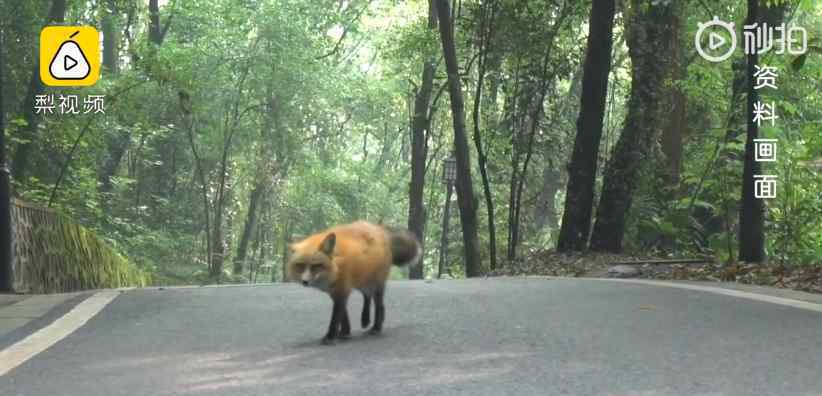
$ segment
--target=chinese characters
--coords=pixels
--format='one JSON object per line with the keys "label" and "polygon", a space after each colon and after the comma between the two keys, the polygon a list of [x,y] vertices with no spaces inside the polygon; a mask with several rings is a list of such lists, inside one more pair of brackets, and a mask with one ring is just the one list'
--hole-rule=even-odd
{"label": "chinese characters", "polygon": [[794,26],[787,27],[784,23],[777,26],[770,26],[766,23],[755,23],[751,25],[744,25],[744,38],[745,52],[747,55],[756,54],[763,54],[772,50],[776,44],[775,54],[783,54],[787,51],[790,55],[802,55],[807,51],[808,43],[808,36],[805,28]]}
{"label": "chinese characters", "polygon": [[[757,199],[771,199],[776,197],[776,186],[777,176],[773,175],[754,175],[754,194]],[[756,162],[775,162],[777,155],[777,139],[754,139],[754,158]],[[754,85],[754,89],[758,90],[766,88],[773,89],[777,89],[776,80],[778,76],[776,67],[763,66],[761,67],[757,65],[753,76],[755,80]],[[770,121],[771,126],[775,125],[775,121],[778,117],[775,111],[775,103],[764,103],[757,101],[754,105],[752,117],[754,122],[760,127],[763,121]],[[746,32],[746,50],[748,47],[748,37]]]}
{"label": "chinese characters", "polygon": [[35,114],[56,114],[71,114],[105,114],[105,95],[88,95],[82,98],[82,110],[80,106],[80,98],[76,95],[64,95],[45,94],[41,95],[36,95],[34,105]]}

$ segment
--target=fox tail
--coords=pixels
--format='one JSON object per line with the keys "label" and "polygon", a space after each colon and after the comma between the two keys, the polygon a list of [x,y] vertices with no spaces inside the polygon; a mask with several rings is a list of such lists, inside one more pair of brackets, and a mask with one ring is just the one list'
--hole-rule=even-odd
{"label": "fox tail", "polygon": [[401,267],[406,266],[412,266],[419,263],[422,253],[422,247],[416,236],[408,230],[386,227],[388,234],[390,247],[393,259],[393,264]]}

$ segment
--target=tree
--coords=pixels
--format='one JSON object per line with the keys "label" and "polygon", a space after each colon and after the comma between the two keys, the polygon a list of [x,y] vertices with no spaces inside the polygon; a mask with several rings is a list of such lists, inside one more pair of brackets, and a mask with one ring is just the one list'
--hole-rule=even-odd
{"label": "tree", "polygon": [[[758,126],[754,119],[754,107],[759,100],[759,96],[755,88],[754,76],[758,60],[757,51],[752,51],[747,57],[747,128],[742,185],[741,208],[739,215],[740,224],[739,231],[739,260],[746,262],[763,262],[765,258],[765,238],[764,229],[765,207],[763,201],[755,197],[755,175],[761,174],[761,165],[755,161],[755,149],[754,140],[758,138],[759,133]],[[746,25],[752,25],[759,20],[759,0],[748,0],[747,4],[748,10]]]}
{"label": "tree", "polygon": [[480,127],[480,112],[482,101],[483,88],[490,49],[490,44],[494,31],[494,21],[497,11],[497,1],[483,2],[480,11],[480,17],[478,33],[478,73],[475,91],[472,115],[473,127],[473,139],[478,157],[478,162],[487,212],[490,265],[492,271],[496,269],[497,255],[496,250],[496,230],[494,218],[494,209],[493,198],[487,168],[487,153],[483,148]]}
{"label": "tree", "polygon": [[[264,119],[260,135],[260,144],[259,154],[255,165],[254,186],[249,195],[249,202],[246,217],[234,259],[233,268],[233,273],[238,274],[242,273],[249,243],[258,223],[258,213],[264,205],[266,197],[270,192],[277,173],[282,170],[272,163],[272,159],[275,155],[272,145],[272,128],[277,137],[282,133],[279,121],[279,102],[269,87],[267,104],[264,108]],[[281,163],[285,162],[280,158],[276,158]],[[264,252],[263,245],[259,249]]]}
{"label": "tree", "polygon": [[[113,187],[112,180],[129,145],[131,136],[126,128],[120,130],[110,131],[106,136],[106,153],[98,173],[98,188],[104,207],[108,207],[110,194]],[[103,37],[103,65],[106,71],[113,76],[119,75],[119,30],[117,22],[117,3],[113,0],[108,0],[102,5],[104,12],[101,22]]]}
{"label": "tree", "polygon": [[[28,88],[28,92],[22,105],[26,127],[23,131],[22,136],[24,140],[17,146],[13,161],[13,168],[12,173],[15,180],[22,181],[26,178],[26,174],[30,160],[29,156],[36,139],[38,138],[37,133],[39,128],[41,117],[35,113],[35,98],[43,93],[44,88],[39,76],[39,56],[35,56],[34,66]],[[45,24],[59,23],[64,21],[66,9],[66,0],[53,0]]]}
{"label": "tree", "polygon": [[591,250],[600,251],[621,252],[627,214],[631,206],[634,193],[638,187],[645,165],[651,161],[651,153],[662,126],[660,104],[663,100],[665,80],[670,70],[669,63],[658,54],[670,54],[671,27],[675,6],[670,2],[650,3],[646,0],[632,0],[627,42],[632,63],[632,80],[631,93],[624,127],[605,170],[602,191],[590,244]]}
{"label": "tree", "polygon": [[12,226],[11,218],[9,174],[6,164],[5,116],[4,97],[4,65],[5,59],[4,54],[4,33],[2,28],[0,28],[0,293],[10,293],[14,291],[13,280]]}
{"label": "tree", "polygon": [[119,30],[116,22],[117,16],[116,4],[114,0],[106,0],[105,4],[101,4],[104,10],[101,24],[103,35],[103,65],[107,70],[113,74],[117,74],[119,70]]}
{"label": "tree", "polygon": [[149,41],[158,46],[162,44],[170,27],[173,15],[173,14],[168,17],[165,24],[162,24],[160,17],[159,4],[158,0],[149,0],[148,11],[149,9]]}
{"label": "tree", "polygon": [[671,114],[667,124],[662,131],[662,136],[660,140],[662,152],[665,154],[668,166],[669,181],[671,185],[679,184],[683,158],[683,140],[685,136],[687,121],[687,98],[679,84],[683,82],[687,65],[683,63],[682,28],[682,18],[679,14],[671,17],[671,78],[674,83],[669,90],[669,99],[671,106]]}
{"label": "tree", "polygon": [[593,1],[589,25],[590,31],[587,41],[587,51],[584,64],[580,113],[577,122],[577,131],[571,161],[568,167],[569,176],[561,228],[557,247],[558,251],[584,251],[589,236],[599,145],[602,132],[608,78],[611,66],[611,53],[613,41],[613,30],[615,7],[615,0]]}
{"label": "tree", "polygon": [[[425,243],[425,227],[426,217],[423,201],[428,145],[428,130],[430,126],[429,105],[432,95],[435,66],[433,59],[424,60],[421,85],[415,96],[412,121],[411,162],[411,181],[409,187],[409,204],[408,227],[417,237],[424,249]],[[433,30],[437,29],[437,20],[436,9],[433,4],[433,0],[429,0],[428,29]],[[422,279],[423,275],[424,264],[421,258],[421,262],[410,268],[409,275],[410,279]]]}
{"label": "tree", "polygon": [[470,156],[466,133],[464,104],[453,32],[453,20],[448,0],[436,0],[440,34],[448,78],[448,86],[451,103],[454,133],[454,140],[457,171],[457,178],[456,185],[461,224],[462,224],[466,277],[474,277],[480,275],[481,261],[479,250],[476,205],[473,189],[470,167]]}

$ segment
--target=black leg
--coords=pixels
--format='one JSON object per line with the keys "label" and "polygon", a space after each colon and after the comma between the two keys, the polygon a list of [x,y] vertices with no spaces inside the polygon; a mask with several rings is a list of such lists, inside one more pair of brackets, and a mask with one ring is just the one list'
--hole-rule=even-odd
{"label": "black leg", "polygon": [[328,345],[333,344],[338,335],[338,332],[340,328],[346,308],[346,297],[332,297],[333,301],[332,315],[327,334],[326,334],[321,343]]}
{"label": "black leg", "polygon": [[371,301],[371,297],[363,293],[364,300],[362,313],[361,318],[361,324],[362,328],[367,328],[370,323],[370,313]]}
{"label": "black leg", "polygon": [[340,326],[340,331],[338,334],[338,338],[342,339],[346,339],[350,338],[351,330],[349,319],[347,311],[347,307],[344,305],[342,309],[341,315]]}
{"label": "black leg", "polygon": [[372,334],[377,334],[381,332],[385,314],[385,310],[383,298],[384,294],[384,289],[379,289],[375,291],[373,298],[375,303],[375,320],[373,325],[369,332]]}

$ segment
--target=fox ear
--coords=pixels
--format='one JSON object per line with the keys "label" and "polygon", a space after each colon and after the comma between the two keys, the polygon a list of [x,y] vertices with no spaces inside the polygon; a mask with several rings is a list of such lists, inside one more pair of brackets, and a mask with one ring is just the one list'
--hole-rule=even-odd
{"label": "fox ear", "polygon": [[320,251],[330,257],[333,253],[336,242],[336,235],[333,233],[329,233],[324,239],[320,246]]}

